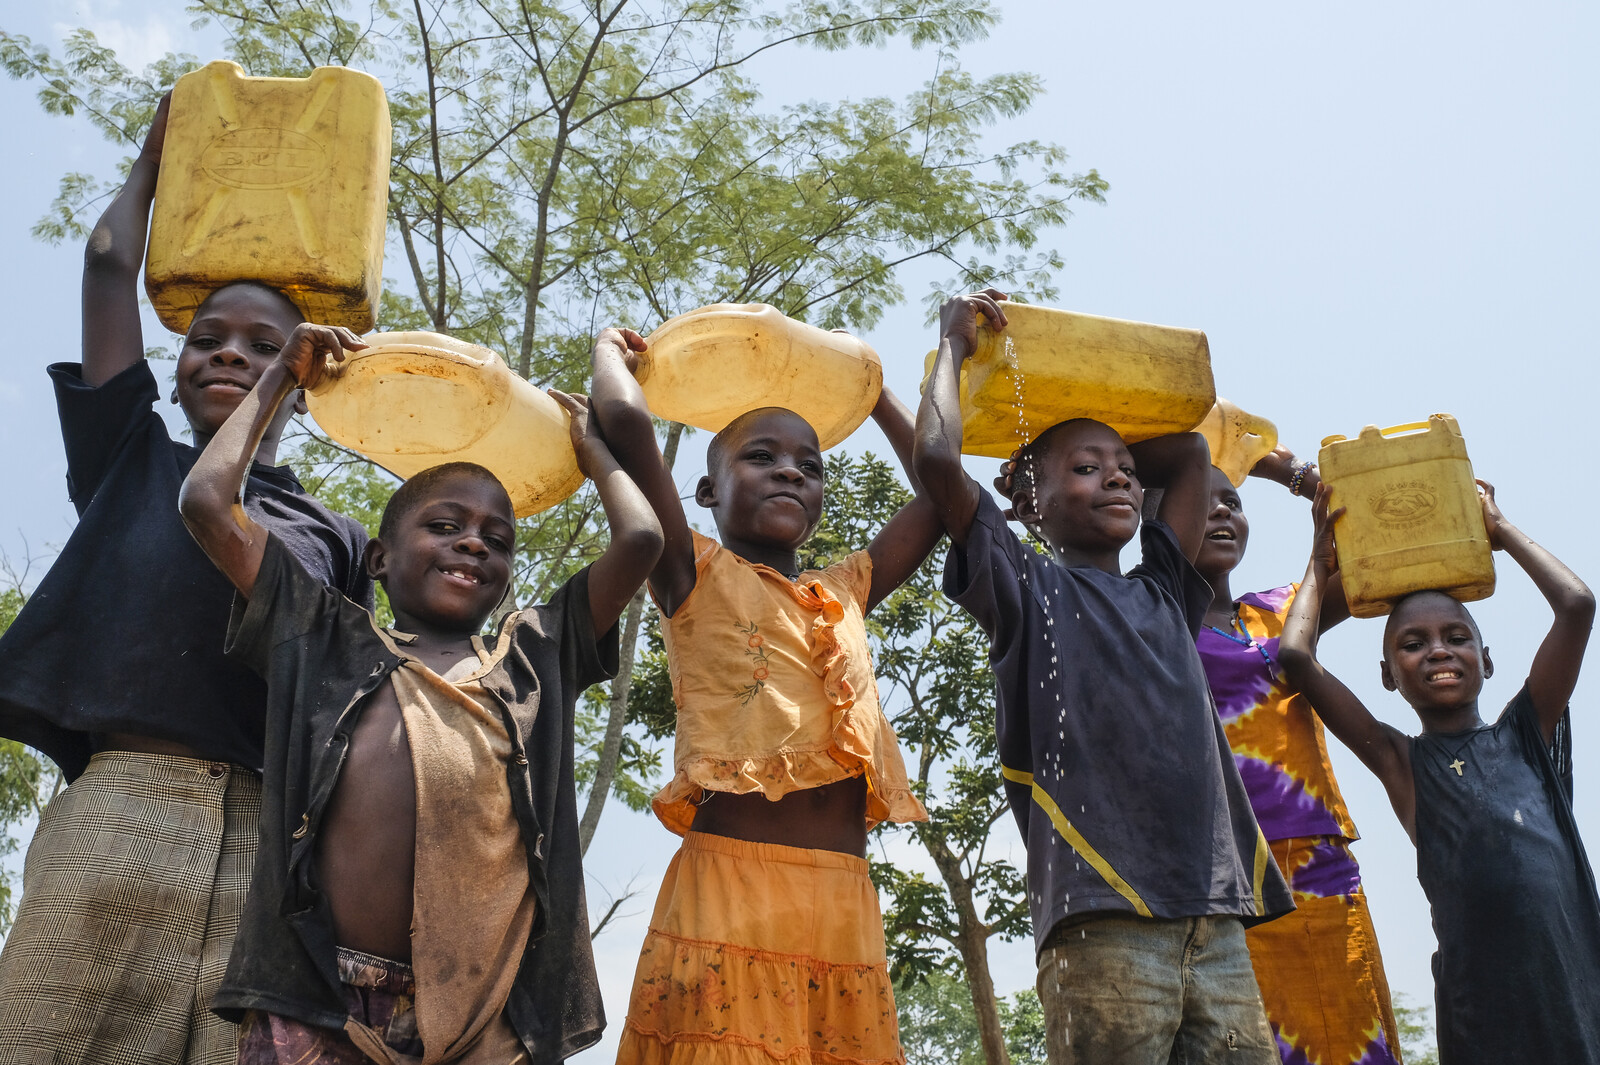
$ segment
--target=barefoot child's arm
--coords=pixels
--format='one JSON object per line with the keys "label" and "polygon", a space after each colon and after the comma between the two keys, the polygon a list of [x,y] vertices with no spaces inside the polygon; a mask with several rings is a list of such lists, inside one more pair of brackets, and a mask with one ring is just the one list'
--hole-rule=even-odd
{"label": "barefoot child's arm", "polygon": [[692,536],[671,471],[667,468],[656,442],[655,429],[641,389],[632,372],[637,363],[637,353],[647,350],[645,341],[633,330],[605,329],[594,343],[591,410],[603,437],[618,462],[653,508],[664,541],[649,579],[651,590],[662,611],[670,617],[695,586],[696,576]]}
{"label": "barefoot child's arm", "polygon": [[1589,588],[1564,564],[1506,520],[1496,504],[1493,485],[1479,479],[1486,527],[1492,548],[1504,550],[1530,576],[1555,613],[1554,622],[1533,659],[1527,683],[1529,695],[1537,714],[1547,744],[1552,738],[1576,684],[1595,615],[1595,597]]}
{"label": "barefoot child's arm", "polygon": [[914,452],[914,473],[922,491],[930,500],[946,532],[957,545],[964,545],[979,503],[981,489],[961,465],[962,427],[959,397],[959,368],[975,349],[977,316],[981,312],[994,329],[1005,328],[1006,318],[1000,303],[1007,297],[993,288],[977,293],[950,299],[940,309],[940,341],[934,364],[917,416]]}
{"label": "barefoot child's arm", "polygon": [[921,492],[914,465],[915,422],[910,410],[885,386],[873,411],[873,418],[888,438],[908,477],[916,497],[889,520],[866,549],[872,560],[872,586],[863,612],[868,612],[914,574],[945,533],[945,528],[931,499]]}
{"label": "barefoot child's arm", "polygon": [[1333,523],[1342,510],[1327,513],[1327,487],[1319,487],[1313,508],[1315,523],[1314,548],[1301,589],[1292,603],[1280,641],[1279,659],[1291,686],[1302,692],[1324,723],[1383,783],[1397,816],[1414,842],[1415,796],[1406,735],[1378,720],[1340,680],[1327,672],[1315,657],[1325,588],[1329,586],[1336,569],[1333,541]]}
{"label": "barefoot child's arm", "polygon": [[1210,457],[1204,438],[1197,433],[1179,433],[1154,438],[1130,445],[1128,449],[1134,460],[1140,484],[1147,490],[1159,488],[1162,492],[1156,516],[1171,527],[1185,556],[1192,562],[1198,553],[1204,538],[1207,515],[1210,509]]}
{"label": "barefoot child's arm", "polygon": [[663,534],[649,500],[619,464],[593,422],[587,396],[571,395],[552,389],[548,392],[569,412],[572,441],[582,472],[595,483],[610,529],[610,541],[605,551],[590,569],[588,588],[591,614],[596,638],[608,632],[656,565],[662,550]]}
{"label": "barefoot child's arm", "polygon": [[314,387],[325,371],[327,355],[342,361],[346,350],[359,350],[367,347],[348,329],[303,323],[294,329],[275,361],[263,371],[255,387],[213,437],[186,478],[180,491],[179,506],[184,522],[203,550],[246,599],[252,593],[265,549],[265,532],[243,509],[243,487],[260,443],[280,406],[297,387]]}
{"label": "barefoot child's arm", "polygon": [[140,317],[138,279],[145,251],[149,216],[158,174],[171,94],[161,99],[140,153],[131,168],[126,182],[99,219],[89,237],[85,253],[83,280],[83,382],[91,386],[100,386],[145,358]]}

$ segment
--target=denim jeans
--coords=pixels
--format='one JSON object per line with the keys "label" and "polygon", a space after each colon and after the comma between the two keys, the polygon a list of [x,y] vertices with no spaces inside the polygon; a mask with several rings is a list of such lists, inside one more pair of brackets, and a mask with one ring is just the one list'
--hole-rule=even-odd
{"label": "denim jeans", "polygon": [[1255,980],[1241,922],[1231,915],[1162,920],[1131,916],[1103,916],[1055,928],[1040,955],[1037,985],[1046,1024],[1049,1065],[1279,1065],[1279,1055]]}

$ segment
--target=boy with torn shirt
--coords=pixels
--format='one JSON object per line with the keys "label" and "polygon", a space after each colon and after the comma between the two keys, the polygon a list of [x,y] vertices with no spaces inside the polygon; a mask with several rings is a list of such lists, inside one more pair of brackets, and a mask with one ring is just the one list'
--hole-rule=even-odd
{"label": "boy with torn shirt", "polygon": [[314,386],[332,357],[363,345],[343,330],[319,330],[285,352],[208,447],[183,487],[181,511],[196,539],[241,594],[229,626],[229,651],[267,677],[269,701],[261,846],[241,929],[214,1009],[241,1022],[239,1060],[243,1065],[460,1062],[478,1065],[559,1061],[597,1040],[604,1023],[588,933],[577,831],[573,757],[574,705],[582,690],[616,671],[616,620],[660,553],[661,532],[649,505],[589,426],[586,400],[552,392],[568,411],[580,467],[594,479],[612,531],[607,550],[541,606],[511,614],[491,642],[478,635],[509,587],[516,532],[511,503],[500,481],[482,467],[458,462],[423,471],[395,492],[364,558],[369,574],[387,590],[397,628],[380,630],[370,613],[310,576],[236,505],[237,486],[256,438],[294,385]]}
{"label": "boy with torn shirt", "polygon": [[[999,481],[1018,517],[1046,542],[1052,554],[1040,555],[1009,530],[1000,509],[961,468],[960,363],[973,351],[977,314],[1003,329],[1002,293],[989,291],[948,301],[941,310],[941,344],[917,420],[916,475],[941,512],[953,543],[945,570],[945,589],[988,633],[997,685],[997,738],[1008,797],[1028,848],[1028,888],[1039,962],[1038,983],[1051,1065],[1160,1065],[1169,1061],[1277,1065],[1278,1055],[1250,963],[1242,924],[1291,911],[1292,899],[1262,837],[1213,705],[1193,639],[1213,592],[1193,567],[1209,507],[1209,454],[1198,434],[1163,436],[1128,447],[1109,426],[1082,418],[1054,425],[1022,449]],[[1145,485],[1164,489],[1157,517],[1143,528],[1143,561],[1125,576],[1119,568],[1120,549],[1138,532]]]}

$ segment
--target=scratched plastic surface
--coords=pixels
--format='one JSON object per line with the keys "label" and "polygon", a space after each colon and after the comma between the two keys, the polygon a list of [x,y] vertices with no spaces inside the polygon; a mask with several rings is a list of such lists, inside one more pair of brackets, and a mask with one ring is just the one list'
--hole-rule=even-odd
{"label": "scratched plastic surface", "polygon": [[1195,430],[1205,437],[1211,450],[1212,464],[1222,471],[1236,487],[1242,484],[1254,465],[1276,447],[1278,438],[1276,426],[1266,418],[1243,411],[1228,400],[1220,398]]}
{"label": "scratched plastic surface", "polygon": [[744,412],[770,406],[790,409],[810,421],[824,450],[844,440],[871,414],[882,388],[882,366],[876,351],[858,338],[799,322],[764,304],[714,304],[664,321],[647,339],[648,351],[642,354],[636,375],[651,411],[659,417],[717,433]]}
{"label": "scratched plastic surface", "polygon": [[[963,367],[961,378],[963,449],[966,454],[1003,458],[1056,423],[1074,418],[1090,418],[1108,424],[1130,442],[1194,429],[1216,401],[1207,338],[1198,330],[1132,322],[1031,305],[1006,304],[1007,328],[997,333],[980,320],[976,350]],[[935,353],[929,353],[924,368],[931,369]]]}
{"label": "scratched plastic surface", "polygon": [[179,79],[174,88],[152,216],[146,263],[146,290],[164,326],[184,333],[201,302],[211,292],[234,280],[255,279],[284,291],[311,321],[342,325],[362,333],[373,327],[381,289],[391,140],[388,106],[381,84],[368,74],[342,67],[320,67],[304,78],[247,78],[237,64],[217,60]]}
{"label": "scratched plastic surface", "polygon": [[307,395],[308,406],[318,425],[334,440],[404,478],[445,462],[464,461],[485,466],[504,483],[519,518],[545,510],[571,495],[583,481],[570,440],[568,415],[551,397],[513,372],[495,351],[428,331],[371,334],[368,348],[351,354],[335,373]]}
{"label": "scratched plastic surface", "polygon": [[1335,527],[1338,561],[1347,599],[1354,617],[1386,616],[1396,600],[1411,592],[1428,589],[1441,590],[1464,602],[1487,598],[1495,587],[1494,565],[1471,464],[1457,421],[1448,414],[1433,414],[1426,421],[1383,429],[1367,425],[1354,440],[1335,435],[1324,440],[1318,460],[1320,476],[1330,489],[1330,506],[1348,508]]}

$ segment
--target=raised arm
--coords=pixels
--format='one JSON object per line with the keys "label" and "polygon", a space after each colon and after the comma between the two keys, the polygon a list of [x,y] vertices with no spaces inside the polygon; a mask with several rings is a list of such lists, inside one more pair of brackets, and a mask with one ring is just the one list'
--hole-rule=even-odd
{"label": "raised arm", "polygon": [[967,475],[961,463],[962,427],[959,397],[960,366],[975,351],[977,318],[981,313],[995,329],[1004,329],[1007,320],[1000,304],[1007,296],[992,288],[947,300],[940,309],[940,335],[938,351],[916,418],[913,465],[916,481],[931,502],[945,530],[956,544],[964,544],[980,499],[980,486]]}
{"label": "raised arm", "polygon": [[592,422],[588,397],[568,394],[552,389],[548,393],[569,412],[571,438],[582,472],[594,482],[609,526],[610,540],[607,548],[591,568],[588,583],[590,607],[596,637],[602,636],[616,624],[632,597],[657,564],[663,545],[663,533],[649,500],[621,466]]}
{"label": "raised arm", "polygon": [[93,387],[103,384],[145,357],[140,316],[138,282],[146,246],[149,217],[156,186],[171,94],[162,98],[139,155],[135,160],[125,183],[99,219],[89,237],[85,251],[83,279],[82,375],[85,383]]}
{"label": "raised arm", "polygon": [[1185,555],[1192,562],[1198,553],[1204,538],[1207,515],[1210,509],[1210,454],[1204,437],[1197,433],[1180,433],[1153,438],[1129,446],[1141,485],[1147,490],[1160,489],[1161,495],[1156,516],[1172,528]]}
{"label": "raised arm", "polygon": [[913,459],[915,424],[911,411],[887,388],[883,388],[872,416],[890,441],[907,474],[916,497],[889,520],[867,548],[873,564],[871,590],[864,610],[868,612],[914,574],[943,536],[945,528],[930,498],[920,492]]}
{"label": "raised arm", "polygon": [[642,391],[633,373],[638,364],[638,353],[646,351],[646,342],[633,330],[609,328],[600,333],[594,345],[590,408],[607,447],[653,508],[664,541],[649,577],[650,588],[662,610],[670,617],[694,588],[696,577],[692,536],[672,472],[666,465],[657,444],[654,425]]}
{"label": "raised arm", "polygon": [[325,373],[328,355],[342,362],[346,350],[359,350],[367,346],[347,329],[303,323],[294,329],[275,361],[266,368],[252,390],[207,445],[180,489],[179,506],[184,523],[207,555],[247,599],[252,593],[265,549],[265,532],[243,509],[244,485],[261,440],[282,403],[299,387],[314,387]]}
{"label": "raised arm", "polygon": [[1343,509],[1328,514],[1326,487],[1319,487],[1313,507],[1315,534],[1312,555],[1299,593],[1292,602],[1279,645],[1279,659],[1290,684],[1304,695],[1328,729],[1380,779],[1407,834],[1414,840],[1415,799],[1407,736],[1375,718],[1354,693],[1321,665],[1316,656],[1323,596],[1336,567],[1332,526]]}
{"label": "raised arm", "polygon": [[1533,581],[1554,612],[1554,622],[1535,655],[1528,679],[1528,690],[1547,743],[1552,738],[1576,684],[1595,615],[1595,595],[1565,564],[1506,520],[1496,504],[1493,485],[1479,479],[1485,522],[1491,546],[1509,554]]}
{"label": "raised arm", "polygon": [[[1310,500],[1315,499],[1317,487],[1321,484],[1320,473],[1316,462],[1300,461],[1290,448],[1280,445],[1270,453],[1259,460],[1249,472],[1250,476],[1265,479],[1281,485],[1300,497]],[[1320,630],[1324,632],[1349,618],[1350,614],[1341,579],[1336,569],[1331,575],[1329,584],[1324,590],[1322,610],[1320,616]]]}

